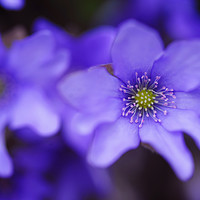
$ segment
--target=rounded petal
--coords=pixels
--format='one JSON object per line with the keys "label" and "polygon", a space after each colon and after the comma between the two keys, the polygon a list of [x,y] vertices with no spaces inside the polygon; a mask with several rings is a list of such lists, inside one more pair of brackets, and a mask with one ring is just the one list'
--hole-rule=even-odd
{"label": "rounded petal", "polygon": [[158,33],[154,30],[131,19],[130,21],[123,23],[121,27],[120,27],[112,48],[112,55],[114,71],[115,75],[122,79],[123,81],[127,82],[131,78],[135,77],[135,72],[143,72],[141,73],[147,72],[152,68],[153,63],[161,54],[163,49],[163,45]]}
{"label": "rounded petal", "polygon": [[28,78],[34,74],[34,73],[38,73],[38,69],[47,62],[54,56],[55,41],[54,41],[53,37],[49,31],[41,31],[31,36],[19,41],[16,41],[10,49],[8,61],[7,65],[8,65],[10,69],[15,71],[16,75],[23,78]]}
{"label": "rounded petal", "polygon": [[102,26],[87,32],[79,38],[76,39],[72,47],[72,66],[77,66],[83,68],[94,66],[102,64],[110,63],[111,61],[111,47],[113,43],[116,33],[116,32],[115,28],[107,26]]}
{"label": "rounded petal", "polygon": [[67,125],[71,127],[70,129],[80,135],[85,135],[92,134],[95,128],[101,123],[106,122],[110,122],[115,121],[120,115],[121,117],[121,112],[120,105],[122,108],[121,101],[114,100],[108,107],[107,109],[99,111],[94,113],[88,114],[79,112],[75,112],[71,115],[70,116],[68,120],[70,123]]}
{"label": "rounded petal", "polygon": [[177,91],[189,91],[195,89],[200,83],[200,67],[199,69],[200,61],[200,40],[193,40],[191,41],[181,41],[175,42],[170,45],[169,45],[164,54],[160,59],[156,61],[152,69],[152,76],[161,76],[160,82],[162,80],[162,84],[169,88],[171,88]]}
{"label": "rounded petal", "polygon": [[111,75],[107,72],[105,68],[101,67],[96,67],[83,71],[78,71],[74,73],[69,74],[65,79],[60,82],[59,86],[59,90],[62,95],[65,99],[68,102],[77,109],[82,112],[87,113],[92,113],[106,111],[112,105],[114,101],[118,100],[118,94],[119,94],[118,90],[120,82],[117,78]]}
{"label": "rounded petal", "polygon": [[38,31],[45,30],[51,31],[52,35],[53,35],[57,45],[62,48],[68,49],[71,45],[71,42],[73,38],[67,32],[63,30],[59,27],[47,20],[43,18],[38,18],[34,23],[34,28],[33,26],[34,31]]}
{"label": "rounded petal", "polygon": [[182,131],[186,133],[192,137],[195,141],[198,147],[200,148],[200,119],[199,117],[194,111],[190,110],[172,109],[168,112],[167,116],[164,116],[162,120],[162,124],[167,130],[172,131]]}
{"label": "rounded petal", "polygon": [[137,148],[140,142],[138,133],[138,129],[137,125],[133,124],[130,123],[127,118],[120,117],[119,119],[112,123],[106,123],[99,126],[95,131],[95,133],[92,144],[89,150],[88,155],[88,160],[90,164],[97,166],[103,167],[107,167],[115,162],[122,154],[131,149]]}
{"label": "rounded petal", "polygon": [[11,10],[19,10],[23,8],[25,3],[24,0],[0,0],[0,4],[6,9]]}
{"label": "rounded petal", "polygon": [[89,114],[82,113],[77,111],[71,107],[67,106],[64,113],[64,118],[65,120],[63,124],[63,133],[64,137],[69,145],[71,146],[82,155],[86,156],[85,155],[87,152],[92,140],[94,131],[98,125],[99,125],[105,122],[111,122],[116,120],[121,114],[121,108],[120,110],[117,103],[115,106],[115,100],[109,107],[107,110],[101,112]]}
{"label": "rounded petal", "polygon": [[[64,123],[63,132],[63,136],[66,141],[67,145],[71,146],[72,148],[73,149],[78,152],[79,155],[85,156],[88,150],[88,148],[90,145],[93,135],[94,134],[89,134],[85,135],[77,133],[77,132],[76,128],[75,131],[71,125],[69,120],[65,120]],[[74,128],[76,127],[75,125]]]}
{"label": "rounded petal", "polygon": [[48,89],[51,84],[55,84],[60,77],[66,72],[69,66],[70,60],[70,56],[68,51],[64,50],[57,50],[52,58],[39,69],[37,73],[33,74],[32,75],[29,79],[29,82],[31,78],[32,80],[32,81],[40,86],[43,85],[47,85]]}
{"label": "rounded petal", "polygon": [[26,90],[25,89],[21,91],[21,95],[19,97],[17,101],[10,117],[11,117],[10,123],[11,127],[15,129],[16,128],[29,127],[36,131],[39,134],[43,136],[49,136],[57,133],[60,127],[60,120],[57,114],[52,108],[47,97],[44,96],[40,91],[33,88],[30,88]]}
{"label": "rounded petal", "polygon": [[69,146],[70,146],[76,151],[80,154],[85,156],[92,138],[94,136],[91,134],[82,134],[82,129],[76,127],[79,127],[81,123],[78,121],[74,122],[75,120],[73,119],[76,115],[78,112],[71,107],[67,105],[66,104],[64,108],[63,106],[63,120],[62,133],[63,137],[66,141]]}
{"label": "rounded petal", "polygon": [[142,142],[151,145],[160,155],[164,157],[171,166],[175,172],[178,177],[182,180],[186,180],[190,178],[192,176],[194,169],[194,165],[192,157],[184,142],[184,138],[182,133],[176,132],[169,132],[165,129],[159,124],[149,120],[150,121],[146,120],[142,127],[139,131],[140,137]]}

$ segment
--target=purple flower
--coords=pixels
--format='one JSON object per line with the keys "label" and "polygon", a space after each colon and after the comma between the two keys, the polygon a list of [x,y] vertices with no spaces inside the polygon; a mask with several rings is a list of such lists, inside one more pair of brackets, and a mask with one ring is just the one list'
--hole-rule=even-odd
{"label": "purple flower", "polygon": [[199,118],[200,110],[198,105],[200,95],[199,91],[200,61],[199,57],[200,51],[200,41],[198,40],[173,42],[164,52],[162,42],[157,32],[146,26],[134,21],[128,21],[120,27],[112,48],[112,63],[115,76],[111,76],[104,67],[95,67],[88,70],[72,73],[63,80],[60,85],[60,90],[70,104],[79,111],[79,115],[74,122],[74,129],[83,131],[86,136],[90,135],[91,139],[88,145],[88,153],[87,158],[91,164],[103,167],[109,166],[121,156],[124,152],[137,147],[140,143],[145,143],[150,145],[161,155],[166,159],[180,179],[185,180],[191,177],[194,168],[191,154],[185,145],[182,131],[187,132],[195,141],[200,148],[200,136],[199,132],[200,128]]}
{"label": "purple flower", "polygon": [[7,52],[2,43],[0,45],[0,92],[0,106],[1,110],[0,123],[1,150],[0,155],[0,176],[8,176],[12,174],[12,165],[3,141],[4,135],[4,129],[7,125],[12,129],[18,129],[24,127],[30,128],[35,132],[42,136],[49,136],[58,132],[61,120],[57,108],[52,106],[52,93],[57,93],[53,91],[57,81],[67,68],[69,59],[68,52],[57,48],[54,39],[50,33],[51,32],[43,31],[20,41],[16,41],[10,49]]}
{"label": "purple flower", "polygon": [[0,0],[0,3],[5,9],[10,10],[19,10],[23,8],[25,3],[25,0]]}

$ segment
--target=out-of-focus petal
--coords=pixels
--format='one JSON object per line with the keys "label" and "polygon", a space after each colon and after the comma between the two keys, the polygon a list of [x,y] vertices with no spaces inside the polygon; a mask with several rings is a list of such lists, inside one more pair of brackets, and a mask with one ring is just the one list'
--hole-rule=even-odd
{"label": "out-of-focus petal", "polygon": [[21,94],[16,102],[15,106],[12,111],[10,122],[11,127],[15,129],[16,128],[29,127],[36,131],[39,134],[43,136],[49,136],[57,133],[60,127],[60,120],[55,110],[51,106],[47,97],[46,97],[38,90],[33,88],[29,88],[21,91]]}
{"label": "out-of-focus petal", "polygon": [[75,40],[71,50],[72,50],[72,66],[76,66],[81,68],[85,67],[84,68],[102,64],[110,63],[111,61],[111,49],[116,33],[116,29],[113,28],[108,26],[102,26],[87,32],[79,38]]}
{"label": "out-of-focus petal", "polygon": [[97,166],[103,167],[107,167],[115,162],[122,154],[131,149],[137,148],[140,142],[140,141],[138,133],[138,128],[136,124],[131,124],[127,118],[120,117],[119,119],[112,123],[106,123],[99,126],[95,131],[95,136],[94,136],[92,144],[89,150],[88,156],[88,160],[90,164]]}
{"label": "out-of-focus petal", "polygon": [[151,68],[155,59],[161,55],[163,49],[163,45],[161,40],[157,32],[150,28],[135,21],[131,20],[124,23],[120,28],[112,48],[112,56],[113,62],[114,74],[120,78],[124,81],[132,80],[135,76],[135,72],[148,72]]}
{"label": "out-of-focus petal", "polygon": [[35,74],[32,74],[32,77],[30,77],[34,83],[38,84],[39,86],[46,85],[48,88],[52,84],[56,85],[55,84],[64,74],[68,69],[70,62],[70,55],[68,51],[63,49],[61,50],[57,50],[50,60],[43,65],[41,67]]}
{"label": "out-of-focus petal", "polygon": [[32,74],[38,73],[39,68],[42,66],[51,59],[54,55],[55,42],[50,32],[46,31],[41,31],[31,36],[19,41],[16,41],[10,49],[9,55],[8,62],[7,64],[10,69],[15,72],[16,76],[17,76],[23,79],[25,78],[29,78],[34,75]]}
{"label": "out-of-focus petal", "polygon": [[72,37],[67,32],[63,30],[59,27],[55,25],[49,21],[43,18],[38,18],[34,23],[34,28],[33,26],[34,31],[42,31],[46,30],[51,31],[51,32],[53,36],[56,41],[56,43],[59,47],[67,49],[71,47]]}
{"label": "out-of-focus petal", "polygon": [[0,4],[6,9],[11,10],[19,10],[23,8],[25,3],[25,0],[0,0]]}
{"label": "out-of-focus petal", "polygon": [[192,157],[184,142],[183,134],[179,132],[169,132],[165,129],[159,124],[151,121],[146,120],[142,127],[139,131],[140,137],[142,142],[150,145],[160,154],[166,159],[173,169],[178,177],[182,180],[187,180],[192,176],[194,169],[194,165]]}
{"label": "out-of-focus petal", "polygon": [[108,106],[108,108],[104,110],[89,114],[87,114],[79,112],[74,112],[69,118],[70,125],[69,125],[74,132],[78,132],[76,133],[82,135],[92,134],[96,126],[101,123],[106,122],[111,122],[115,120],[120,116],[121,116],[121,111],[120,106],[122,107],[120,100],[119,101],[115,100],[116,101],[111,102],[110,106]]}

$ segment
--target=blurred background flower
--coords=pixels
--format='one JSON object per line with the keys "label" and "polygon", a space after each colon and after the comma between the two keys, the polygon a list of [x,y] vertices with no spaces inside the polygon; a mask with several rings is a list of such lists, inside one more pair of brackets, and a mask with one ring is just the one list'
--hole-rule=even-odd
{"label": "blurred background flower", "polygon": [[23,8],[24,6],[25,0],[1,0],[0,3],[5,9],[12,10],[19,10]]}

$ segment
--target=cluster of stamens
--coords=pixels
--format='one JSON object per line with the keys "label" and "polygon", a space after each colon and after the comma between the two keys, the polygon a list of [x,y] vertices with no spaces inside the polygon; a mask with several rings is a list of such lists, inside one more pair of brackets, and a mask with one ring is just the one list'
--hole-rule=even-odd
{"label": "cluster of stamens", "polygon": [[146,72],[140,77],[138,77],[138,73],[136,71],[136,80],[135,84],[130,84],[132,83],[128,80],[126,85],[121,85],[120,87],[120,91],[124,92],[124,96],[123,100],[125,103],[125,107],[122,108],[122,115],[125,116],[130,116],[130,123],[139,123],[139,127],[141,128],[144,122],[145,117],[150,117],[156,122],[161,122],[157,115],[157,111],[161,111],[164,115],[167,115],[167,110],[164,109],[169,108],[176,108],[175,103],[173,100],[177,97],[174,94],[173,89],[170,89],[164,86],[163,87],[158,89],[158,82],[160,78],[158,75],[153,82],[150,78],[149,79]]}

